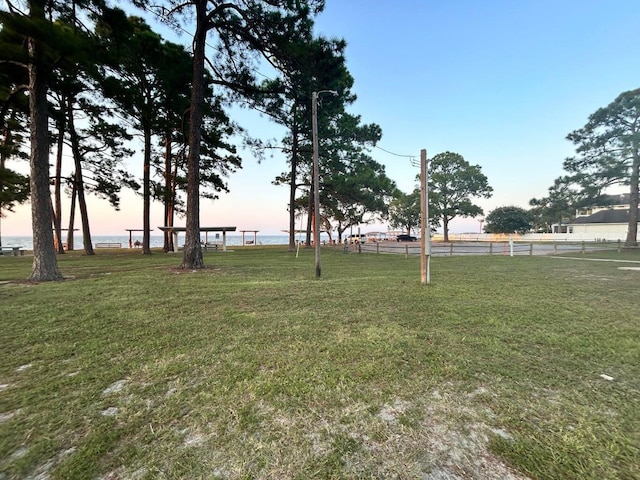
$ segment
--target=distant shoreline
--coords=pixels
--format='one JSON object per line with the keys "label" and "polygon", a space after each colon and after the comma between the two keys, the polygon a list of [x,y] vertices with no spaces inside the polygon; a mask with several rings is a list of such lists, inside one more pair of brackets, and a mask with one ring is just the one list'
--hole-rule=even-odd
{"label": "distant shoreline", "polygon": [[[288,235],[261,235],[258,233],[255,238],[253,234],[244,235],[245,245],[288,245],[289,241]],[[26,250],[33,250],[33,238],[31,235],[25,236],[6,236],[2,235],[1,239],[3,247],[19,246]],[[120,243],[123,248],[129,248],[129,234],[122,235],[92,235],[91,239],[94,247],[96,243]],[[226,235],[226,242],[228,246],[242,246],[243,236],[237,235]],[[164,247],[164,237],[161,235],[152,235],[150,238],[150,248]],[[79,250],[84,248],[83,238],[81,234],[74,235],[74,249]],[[208,234],[208,241],[222,241],[222,235],[216,238],[215,234]],[[142,235],[134,235],[131,237],[133,242],[137,241],[142,241]],[[184,237],[182,234],[179,238],[180,245],[184,242]],[[66,235],[63,234],[63,241],[66,241]],[[201,235],[204,242],[205,236]]]}

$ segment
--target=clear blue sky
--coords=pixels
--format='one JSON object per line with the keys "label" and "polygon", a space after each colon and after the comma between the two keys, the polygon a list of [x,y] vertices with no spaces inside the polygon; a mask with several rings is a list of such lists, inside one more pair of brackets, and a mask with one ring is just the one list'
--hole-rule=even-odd
{"label": "clear blue sky", "polygon": [[[404,154],[417,154],[421,148],[427,148],[429,156],[448,150],[462,154],[469,163],[481,165],[494,189],[493,199],[479,202],[488,211],[494,207],[511,204],[527,207],[530,198],[544,196],[555,178],[561,175],[563,158],[574,154],[573,145],[564,138],[568,133],[584,125],[589,114],[610,103],[620,92],[640,87],[640,68],[637,51],[640,40],[640,2],[628,0],[596,1],[592,0],[432,1],[407,0],[394,2],[388,1],[327,1],[327,9],[318,22],[318,32],[329,35],[343,35],[348,41],[348,64],[356,80],[355,90],[360,98],[354,107],[366,120],[380,123],[383,129],[382,148]],[[412,189],[414,172],[403,160],[374,151],[375,157],[388,165],[388,173],[405,190]]]}
{"label": "clear blue sky", "polygon": [[[363,121],[379,123],[384,134],[379,146],[395,153],[419,157],[420,149],[427,149],[429,157],[447,150],[462,154],[468,162],[481,166],[494,190],[493,198],[477,202],[488,212],[500,205],[528,206],[530,198],[545,196],[554,179],[562,174],[562,161],[575,150],[565,135],[584,125],[589,114],[611,102],[621,92],[640,87],[640,64],[637,51],[640,44],[640,3],[636,0],[436,0],[327,0],[326,9],[315,22],[317,34],[346,38],[348,67],[355,79],[354,91],[359,97],[350,112],[362,115]],[[276,234],[287,227],[287,188],[270,185],[275,175],[287,169],[283,158],[273,157],[259,164],[253,158],[245,158],[244,168],[230,179],[231,192],[215,202],[202,200],[201,225],[235,225],[240,229],[258,229],[265,234]],[[103,202],[92,203],[93,219],[100,215],[102,222],[93,221],[92,228],[96,234],[121,234],[124,228],[139,228],[142,223],[141,201],[129,196],[124,211],[116,214]],[[413,189],[418,171],[408,160],[374,148],[371,156],[387,166],[387,173],[405,192]],[[237,118],[255,135],[281,138],[282,130],[246,111]],[[3,235],[30,234],[29,208],[23,208],[3,220]],[[453,231],[478,231],[477,220],[454,222]],[[162,208],[154,204],[152,225],[160,225]],[[131,168],[141,170],[140,161]],[[190,44],[184,35],[179,41]]]}

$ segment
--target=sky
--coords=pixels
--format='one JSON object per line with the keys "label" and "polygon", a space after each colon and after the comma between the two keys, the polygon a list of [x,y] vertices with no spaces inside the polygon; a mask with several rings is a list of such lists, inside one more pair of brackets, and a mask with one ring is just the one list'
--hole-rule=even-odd
{"label": "sky", "polygon": [[[637,50],[640,40],[640,2],[631,0],[326,0],[326,10],[316,18],[316,34],[346,39],[347,65],[355,81],[352,91],[359,97],[348,112],[361,115],[363,123],[378,123],[383,130],[382,140],[369,154],[385,166],[387,174],[405,192],[413,191],[419,171],[406,156],[419,158],[421,149],[427,149],[428,158],[448,150],[462,155],[471,165],[480,165],[494,191],[491,199],[476,199],[486,215],[496,207],[512,205],[528,208],[530,199],[544,197],[555,179],[563,174],[562,161],[576,152],[565,136],[584,125],[592,113],[613,101],[620,93],[640,87],[640,67]],[[244,151],[243,168],[228,179],[230,192],[213,201],[201,200],[201,226],[236,226],[238,230],[257,230],[266,235],[281,234],[288,226],[288,187],[272,185],[274,177],[287,169],[285,158],[276,155],[259,162]],[[93,235],[122,235],[126,228],[142,228],[142,199],[132,193],[123,194],[122,210],[116,213],[105,200],[91,200],[89,207]],[[233,115],[252,135],[264,138],[283,138],[284,130],[254,112],[234,110]],[[2,235],[31,235],[30,205],[24,205],[2,219]],[[479,219],[457,219],[450,225],[453,233],[479,232]],[[163,225],[161,204],[152,204],[152,228]],[[142,175],[141,151],[130,160],[131,170]],[[379,225],[361,226],[363,232],[382,229]],[[190,45],[189,37],[167,39]],[[176,225],[184,225],[184,219],[176,219]]]}

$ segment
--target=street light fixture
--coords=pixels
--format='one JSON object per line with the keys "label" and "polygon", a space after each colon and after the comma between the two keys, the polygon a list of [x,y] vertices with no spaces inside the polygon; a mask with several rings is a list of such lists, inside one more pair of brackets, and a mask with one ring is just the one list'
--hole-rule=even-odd
{"label": "street light fixture", "polygon": [[322,91],[312,92],[312,126],[313,148],[313,168],[314,210],[314,234],[315,256],[315,275],[318,279],[321,275],[320,250],[320,235],[319,204],[319,170],[318,149],[317,102],[319,94],[328,93],[338,96],[338,92],[334,90],[320,90]]}

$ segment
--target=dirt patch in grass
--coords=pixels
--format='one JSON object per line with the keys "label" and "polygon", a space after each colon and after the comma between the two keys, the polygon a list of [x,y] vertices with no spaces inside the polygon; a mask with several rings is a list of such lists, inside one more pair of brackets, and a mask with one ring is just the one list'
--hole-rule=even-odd
{"label": "dirt patch in grass", "polygon": [[243,405],[235,405],[227,423],[210,423],[205,430],[196,424],[175,431],[183,449],[188,449],[190,457],[211,468],[215,478],[233,480],[250,477],[255,479],[328,478],[378,478],[440,480],[487,479],[523,480],[527,478],[516,474],[502,461],[490,452],[488,447],[491,436],[512,439],[504,428],[490,425],[491,413],[471,396],[461,396],[453,390],[449,391],[437,390],[413,399],[396,398],[378,408],[367,403],[345,400],[340,409],[301,409],[287,412],[261,399],[253,398]]}
{"label": "dirt patch in grass", "polygon": [[350,469],[355,472],[363,465],[371,464],[371,472],[375,478],[418,478],[429,480],[497,479],[519,480],[527,478],[515,474],[504,462],[490,452],[488,447],[490,438],[496,434],[504,438],[512,438],[503,428],[489,426],[486,422],[493,416],[480,405],[474,405],[473,396],[465,397],[453,392],[434,391],[414,400],[396,399],[382,407],[374,419],[361,418],[355,423],[356,428],[349,432],[349,436],[362,442],[362,449],[349,460]]}

